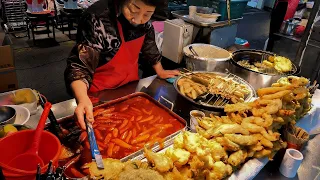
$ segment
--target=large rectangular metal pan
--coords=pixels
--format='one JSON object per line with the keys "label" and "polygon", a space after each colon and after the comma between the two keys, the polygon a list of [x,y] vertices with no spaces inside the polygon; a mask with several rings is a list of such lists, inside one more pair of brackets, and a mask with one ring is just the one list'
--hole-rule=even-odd
{"label": "large rectangular metal pan", "polygon": [[[175,136],[179,134],[182,130],[186,129],[187,125],[186,121],[178,115],[159,102],[161,100],[160,99],[157,101],[147,94],[142,92],[135,92],[137,93],[130,94],[126,96],[101,104],[93,108],[95,110],[99,108],[103,108],[115,105],[123,102],[131,98],[137,97],[139,96],[147,99],[152,103],[158,107],[162,109],[171,116],[173,117],[181,123],[181,124],[185,127],[180,130],[172,134],[168,135],[165,139],[163,144],[163,148],[165,148],[171,145]],[[122,158],[121,161],[126,161],[132,159],[143,159],[144,157],[143,153],[143,149],[141,149],[127,156]],[[73,116],[69,116],[58,120],[58,123],[62,125],[62,128],[64,123],[70,121],[74,121],[74,117]],[[157,142],[152,149],[153,151],[157,151],[161,149],[160,145]],[[78,135],[80,133],[74,132]],[[74,129],[72,130],[76,131],[78,130]],[[170,108],[173,109],[173,107]]]}

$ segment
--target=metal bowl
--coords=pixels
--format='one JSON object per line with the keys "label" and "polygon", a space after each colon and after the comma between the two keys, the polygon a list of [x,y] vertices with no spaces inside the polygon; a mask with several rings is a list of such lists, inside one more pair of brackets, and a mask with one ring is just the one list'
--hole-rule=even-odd
{"label": "metal bowl", "polygon": [[[230,53],[224,49],[208,44],[202,44],[198,43],[200,44],[191,44],[183,48],[184,55],[186,56],[186,68],[192,71],[204,71],[225,72],[225,69],[229,69],[230,64],[229,61],[231,58],[231,53]],[[195,50],[198,55],[198,56],[193,55],[190,50],[190,45]],[[210,57],[205,57],[207,54],[204,53],[210,53]]]}
{"label": "metal bowl", "polygon": [[291,63],[293,67],[291,71],[286,73],[280,74],[265,73],[252,70],[248,68],[242,66],[237,63],[239,61],[244,60],[248,60],[253,63],[254,62],[261,61],[261,59],[266,58],[270,56],[274,56],[277,55],[271,52],[270,52],[258,50],[240,50],[233,52],[233,54],[231,60],[230,72],[242,78],[252,85],[254,88],[256,90],[260,88],[269,87],[279,79],[283,77],[296,74],[298,72],[298,68],[296,67],[294,63]]}
{"label": "metal bowl", "polygon": [[[190,98],[181,94],[181,93],[178,87],[178,81],[186,75],[190,75],[192,73],[186,73],[183,75],[178,77],[174,84],[174,87],[177,92],[183,97],[189,101],[201,107],[204,107],[208,109],[208,108],[212,110],[218,110],[220,111],[224,109],[224,106],[217,106],[204,103],[197,102]],[[250,92],[245,98],[245,102],[248,102],[252,100],[250,99],[257,97],[256,92],[252,86],[247,82],[241,78],[237,76],[234,75],[234,79],[233,80],[241,84],[244,84],[250,91]],[[193,74],[200,73],[209,73],[218,75],[222,77],[227,77],[228,75],[228,73],[215,72],[199,71],[194,71]]]}
{"label": "metal bowl", "polygon": [[6,106],[0,106],[0,125],[9,124],[13,124],[15,120],[16,114],[16,112],[14,108]]}

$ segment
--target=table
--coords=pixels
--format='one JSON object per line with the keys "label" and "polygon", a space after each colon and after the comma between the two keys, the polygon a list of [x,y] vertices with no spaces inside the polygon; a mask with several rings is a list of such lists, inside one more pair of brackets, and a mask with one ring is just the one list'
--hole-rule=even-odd
{"label": "table", "polygon": [[[195,109],[199,109],[201,108],[192,104],[177,93],[174,88],[173,85],[168,83],[164,80],[159,79],[155,76],[151,76],[140,80],[135,82],[130,83],[117,89],[111,90],[106,90],[93,95],[101,100],[100,101],[104,102],[136,92],[142,91],[157,99],[162,96],[174,103],[173,111],[179,115],[183,118],[189,123],[189,114],[190,110]],[[305,158],[301,166],[295,179],[312,179],[316,178],[320,179],[320,174],[319,176],[320,168],[320,160],[319,156],[320,148],[320,135],[315,135],[309,142],[302,152]],[[254,179],[288,179],[283,176],[279,172],[278,168],[282,160],[280,159],[274,161],[267,164]],[[76,104],[75,99],[70,100],[55,104],[52,107],[53,112],[58,120],[62,118],[73,114]],[[31,116],[27,124],[35,128],[42,111],[42,107],[35,115]],[[221,112],[215,112],[218,113],[223,113]],[[320,115],[320,109],[319,112]]]}

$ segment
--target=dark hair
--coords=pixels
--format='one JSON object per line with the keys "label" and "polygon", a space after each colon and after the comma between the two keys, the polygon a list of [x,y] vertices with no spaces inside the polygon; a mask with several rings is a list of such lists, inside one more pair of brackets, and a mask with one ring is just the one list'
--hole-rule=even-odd
{"label": "dark hair", "polygon": [[[158,9],[160,9],[164,8],[168,6],[168,1],[166,0],[140,0],[147,5],[154,6]],[[114,0],[117,4],[121,6],[127,2],[128,1],[130,0]]]}
{"label": "dark hair", "polygon": [[157,8],[164,8],[168,6],[168,1],[166,0],[140,0],[143,2],[148,5],[153,6],[155,6]]}

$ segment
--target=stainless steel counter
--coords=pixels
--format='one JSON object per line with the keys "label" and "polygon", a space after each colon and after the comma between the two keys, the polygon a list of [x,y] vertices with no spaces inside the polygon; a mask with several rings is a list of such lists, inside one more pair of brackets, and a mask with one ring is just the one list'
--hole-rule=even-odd
{"label": "stainless steel counter", "polygon": [[[130,94],[136,92],[141,91],[146,93],[153,97],[154,99],[158,100],[161,95],[170,101],[173,102],[174,106],[173,111],[179,115],[183,118],[189,123],[189,114],[190,110],[196,109],[200,109],[200,108],[186,100],[177,93],[172,85],[163,80],[156,78],[156,76],[152,76],[135,82],[130,83],[124,86],[117,89],[111,90],[106,90],[92,95],[98,98],[103,102]],[[298,171],[297,176],[293,179],[320,179],[320,160],[319,156],[320,148],[320,135],[316,135],[309,141],[307,145],[302,152],[304,155],[304,159]],[[262,170],[254,179],[258,180],[263,179],[288,179],[283,176],[279,172],[278,168],[282,160],[281,153],[279,153],[278,158],[273,161],[268,163]],[[73,114],[76,104],[75,99],[70,100],[59,103],[53,105],[52,109],[57,119],[59,119]],[[37,113],[38,114],[32,116],[27,124],[33,127],[36,126],[42,111],[42,107]],[[206,112],[209,112],[208,108]],[[215,113],[221,113],[220,111]]]}

